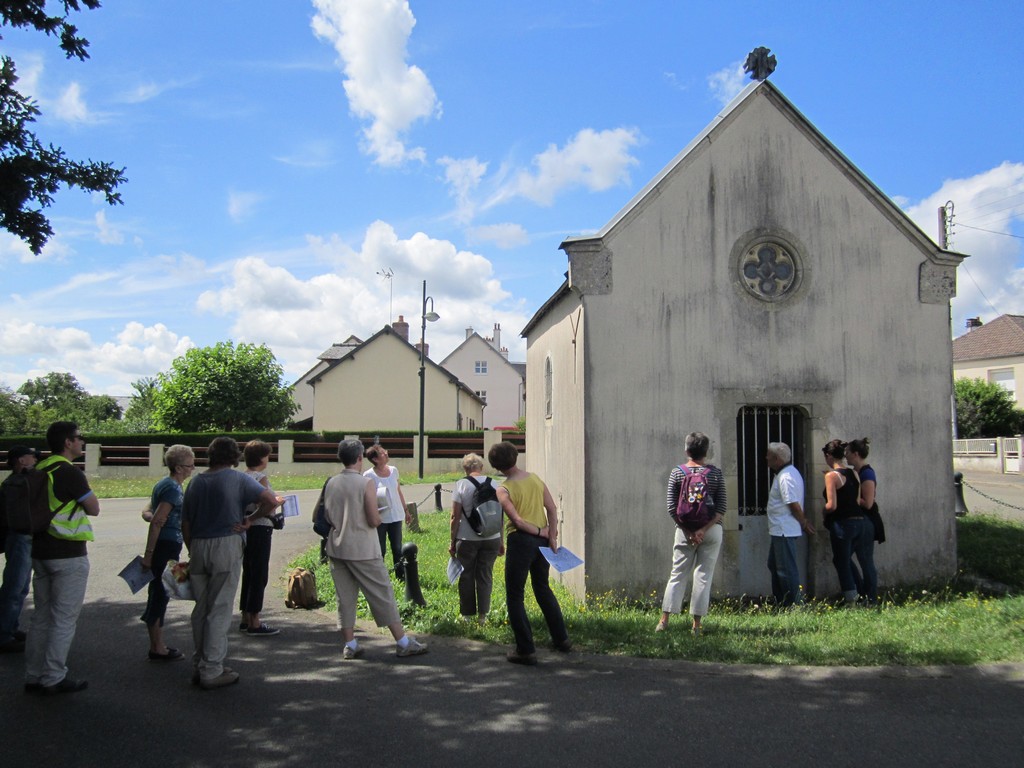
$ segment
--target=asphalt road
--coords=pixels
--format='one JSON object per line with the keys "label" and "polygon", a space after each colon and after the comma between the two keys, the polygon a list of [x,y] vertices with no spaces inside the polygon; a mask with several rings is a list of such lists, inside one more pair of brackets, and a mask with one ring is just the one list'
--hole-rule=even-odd
{"label": "asphalt road", "polygon": [[[709,665],[541,651],[538,668],[516,667],[503,661],[504,648],[445,638],[425,638],[432,650],[425,656],[397,660],[389,637],[372,630],[359,633],[367,651],[362,660],[342,663],[333,617],[324,611],[289,611],[283,605],[283,579],[268,588],[267,620],[283,628],[279,636],[260,639],[231,635],[228,663],[242,675],[240,684],[208,693],[189,685],[189,662],[148,662],[145,630],[140,621],[145,592],[133,596],[116,574],[141,546],[145,530],[138,500],[104,501],[90,555],[93,570],[69,663],[73,676],[89,679],[88,691],[45,699],[22,693],[23,658],[19,655],[0,655],[0,720],[3,724],[2,766],[144,766],[159,762],[196,768],[220,766],[402,765],[455,767],[467,762],[494,766],[789,766],[1014,766],[1024,753],[1024,665],[1002,665],[971,668],[862,669]],[[316,539],[303,520],[274,535],[274,563],[280,566]],[[166,629],[167,641],[190,654],[189,603],[171,602]],[[310,510],[316,492],[303,493],[304,510]],[[425,493],[409,490],[406,498],[418,501]]]}

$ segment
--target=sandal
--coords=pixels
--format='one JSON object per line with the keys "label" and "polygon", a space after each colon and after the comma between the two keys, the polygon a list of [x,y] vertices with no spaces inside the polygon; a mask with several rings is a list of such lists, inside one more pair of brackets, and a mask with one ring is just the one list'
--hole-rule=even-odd
{"label": "sandal", "polygon": [[182,659],[183,655],[179,650],[168,646],[166,653],[161,654],[151,650],[148,655],[150,661],[172,661]]}

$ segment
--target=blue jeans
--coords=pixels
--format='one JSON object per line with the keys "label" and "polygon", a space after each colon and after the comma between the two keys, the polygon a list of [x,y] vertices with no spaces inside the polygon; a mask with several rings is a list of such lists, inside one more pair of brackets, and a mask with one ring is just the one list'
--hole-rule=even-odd
{"label": "blue jeans", "polygon": [[3,581],[0,587],[0,645],[14,640],[14,633],[19,629],[19,618],[30,586],[32,566],[31,554],[32,534],[24,534],[8,531],[5,543],[6,562],[3,572]]}
{"label": "blue jeans", "polygon": [[162,628],[169,597],[163,585],[162,575],[168,562],[172,561],[177,562],[182,548],[182,543],[171,540],[158,539],[154,548],[151,560],[151,568],[154,578],[149,584],[147,605],[141,617],[142,621],[148,625],[158,624]]}
{"label": "blue jeans", "polygon": [[553,642],[558,646],[568,641],[568,634],[559,604],[549,584],[549,564],[538,548],[549,545],[547,539],[517,531],[507,535],[505,573],[506,601],[510,625],[515,637],[517,653],[524,655],[535,653],[532,629],[525,607],[525,588],[527,577],[530,578],[534,595],[544,617]]}
{"label": "blue jeans", "polygon": [[[845,599],[849,602],[856,600],[858,593],[863,594],[869,602],[875,602],[877,598],[877,572],[873,560],[874,536],[874,526],[869,518],[844,518],[833,523],[830,538],[833,551],[833,561]],[[856,568],[851,561],[855,555],[861,571],[861,580],[857,579]]]}
{"label": "blue jeans", "polygon": [[802,603],[802,597],[799,570],[796,559],[796,543],[800,537],[771,536],[769,555],[767,565],[771,573],[772,589],[776,603],[781,606],[788,606]]}
{"label": "blue jeans", "polygon": [[377,529],[381,550],[382,558],[386,557],[387,546],[389,541],[396,577],[400,580],[404,580],[404,567],[401,561],[402,551],[403,520],[390,523],[382,523]]}

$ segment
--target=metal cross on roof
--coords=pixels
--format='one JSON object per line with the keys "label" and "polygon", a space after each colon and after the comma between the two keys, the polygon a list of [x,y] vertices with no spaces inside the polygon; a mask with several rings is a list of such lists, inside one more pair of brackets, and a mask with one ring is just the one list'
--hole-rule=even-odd
{"label": "metal cross on roof", "polygon": [[751,79],[759,81],[764,81],[776,68],[777,61],[775,57],[768,48],[762,46],[755,49],[749,53],[744,65],[744,72],[750,73]]}

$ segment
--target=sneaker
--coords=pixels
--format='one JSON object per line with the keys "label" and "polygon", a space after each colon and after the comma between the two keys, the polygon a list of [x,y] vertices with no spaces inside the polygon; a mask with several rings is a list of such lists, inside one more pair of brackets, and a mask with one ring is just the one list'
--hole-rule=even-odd
{"label": "sneaker", "polygon": [[205,690],[211,690],[224,687],[229,686],[238,682],[240,678],[238,673],[226,668],[219,676],[208,680],[200,679],[199,686]]}
{"label": "sneaker", "polygon": [[536,666],[538,662],[535,654],[520,654],[517,650],[513,649],[507,653],[506,659],[511,663],[529,666]]}
{"label": "sneaker", "polygon": [[560,643],[554,645],[555,650],[564,653],[568,653],[573,649],[573,644],[569,638]]}
{"label": "sneaker", "polygon": [[247,622],[244,621],[239,624],[238,628],[239,632],[245,632],[248,630],[248,626],[249,626]]}
{"label": "sneaker", "polygon": [[[201,686],[201,678],[200,673],[198,669],[194,669],[191,677],[191,681],[192,685],[197,686]],[[230,667],[225,666],[222,668],[224,672],[232,672]]]}
{"label": "sneaker", "polygon": [[53,685],[47,686],[41,686],[39,692],[45,695],[54,695],[58,694],[79,692],[86,689],[88,685],[87,681],[83,680],[76,680],[66,677],[59,682]]}
{"label": "sneaker", "polygon": [[421,643],[413,637],[409,637],[409,643],[404,647],[398,646],[396,650],[396,655],[399,657],[406,657],[420,655],[425,653],[429,650],[426,645]]}
{"label": "sneaker", "polygon": [[280,630],[262,622],[258,627],[253,628],[251,627],[246,630],[247,635],[252,636],[270,636],[279,634]]}
{"label": "sneaker", "polygon": [[345,660],[351,660],[360,658],[363,654],[363,648],[358,646],[354,649],[346,644],[343,648],[342,657]]}

